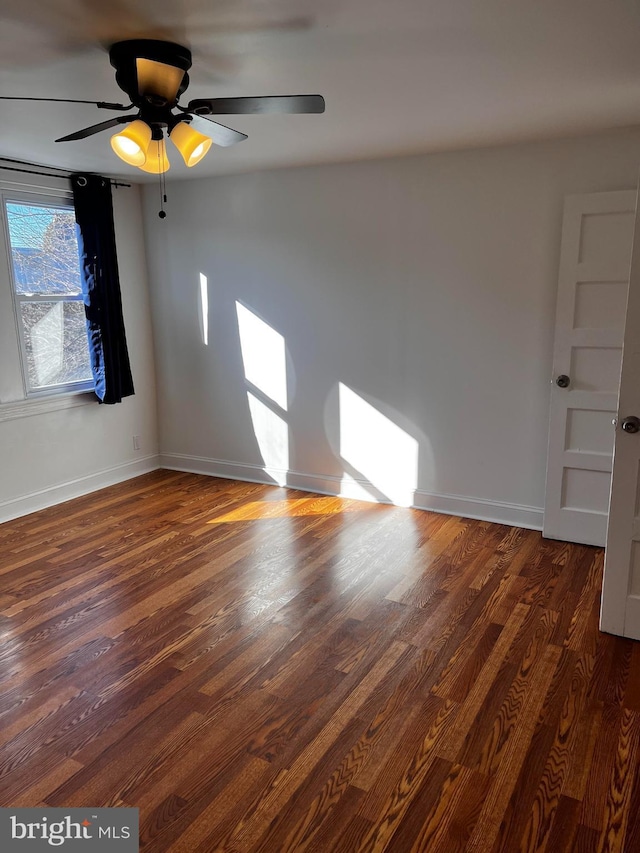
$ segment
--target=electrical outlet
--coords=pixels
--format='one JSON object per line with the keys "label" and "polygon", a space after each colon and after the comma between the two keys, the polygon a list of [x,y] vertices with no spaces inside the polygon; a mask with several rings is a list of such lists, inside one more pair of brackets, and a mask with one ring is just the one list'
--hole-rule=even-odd
{"label": "electrical outlet", "polygon": [[136,452],[141,450],[141,439],[139,435],[133,435],[133,448]]}

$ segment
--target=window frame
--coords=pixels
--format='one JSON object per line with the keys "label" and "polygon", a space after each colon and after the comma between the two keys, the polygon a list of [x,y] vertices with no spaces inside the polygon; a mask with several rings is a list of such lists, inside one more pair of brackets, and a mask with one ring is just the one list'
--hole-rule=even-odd
{"label": "window frame", "polygon": [[[22,303],[55,302],[83,302],[83,293],[73,296],[66,294],[47,294],[29,295],[19,294],[17,291],[10,235],[7,205],[13,203],[45,208],[67,208],[71,213],[75,211],[72,193],[61,190],[44,191],[38,188],[31,191],[26,187],[19,190],[13,190],[2,187],[0,191],[1,218],[6,250],[7,268],[12,301],[24,400],[30,400],[67,395],[86,394],[94,390],[94,382],[93,378],[49,385],[38,388],[30,388],[24,325],[22,321],[21,308]],[[87,353],[90,345],[87,338]],[[78,257],[78,267],[80,272],[80,261]]]}

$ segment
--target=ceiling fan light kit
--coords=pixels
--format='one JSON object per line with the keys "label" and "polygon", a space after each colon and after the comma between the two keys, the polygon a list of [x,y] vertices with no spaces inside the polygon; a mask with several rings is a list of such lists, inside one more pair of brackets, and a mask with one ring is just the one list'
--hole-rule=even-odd
{"label": "ceiling fan light kit", "polygon": [[167,103],[175,100],[179,91],[184,91],[180,89],[185,76],[185,70],[158,61],[137,57],[136,62],[137,91],[144,97],[149,97],[163,100]]}
{"label": "ceiling fan light kit", "polygon": [[116,69],[116,82],[136,106],[142,106],[148,102],[160,107],[173,106],[189,84],[189,77],[187,73],[192,64],[191,51],[187,48],[172,42],[150,39],[133,39],[114,43],[109,50],[110,63]]}
{"label": "ceiling fan light kit", "polygon": [[197,131],[186,121],[179,121],[170,132],[170,139],[179,150],[187,167],[192,167],[202,160],[212,146],[212,139]]}
{"label": "ceiling fan light kit", "polygon": [[[139,118],[135,119],[129,127],[113,136],[111,142],[114,152],[125,162],[151,174],[164,174],[170,167],[164,136],[165,129],[180,151],[187,165],[193,165],[206,154],[200,139],[192,141],[188,132],[190,116],[184,121],[172,114],[178,99],[189,83],[187,72],[192,62],[191,54],[188,49],[174,43],[151,40],[138,39],[115,43],[109,53],[111,63],[116,70],[116,81],[139,111]],[[199,145],[201,156],[194,158],[192,153]],[[180,125],[184,125],[188,131],[174,133]]]}
{"label": "ceiling fan light kit", "polygon": [[[188,167],[193,167],[205,157],[213,143],[225,147],[244,141],[247,135],[217,122],[210,116],[229,115],[292,114],[324,113],[325,99],[319,94],[272,96],[205,98],[192,99],[184,106],[178,102],[190,83],[188,72],[192,64],[191,50],[173,42],[149,39],[134,39],[114,43],[109,50],[109,61],[116,71],[116,82],[131,101],[126,105],[110,102],[55,98],[24,98],[30,100],[91,104],[99,108],[121,113],[138,110],[127,115],[120,115],[61,137],[56,142],[78,141],[108,129],[126,125],[111,138],[111,148],[121,160],[146,172],[161,176],[171,168],[166,150],[165,135],[173,142]],[[0,95],[0,100],[23,100],[18,96]]]}
{"label": "ceiling fan light kit", "polygon": [[[241,115],[283,113],[323,113],[326,106],[321,95],[301,95],[207,98],[193,99],[184,107],[178,101],[188,86],[192,57],[190,49],[175,43],[150,39],[133,39],[114,43],[109,50],[110,63],[116,70],[116,82],[131,100],[128,105],[109,102],[54,98],[24,98],[30,100],[91,104],[101,109],[124,112],[137,107],[137,113],[116,117],[59,138],[56,142],[76,141],[120,125],[128,126],[111,137],[111,148],[121,160],[146,172],[161,174],[170,169],[164,141],[165,132],[179,150],[187,166],[192,167],[202,160],[214,143],[226,147],[245,140],[247,135],[214,121],[210,116],[236,114]],[[19,96],[3,96],[1,100],[22,100]],[[191,123],[199,123],[206,134],[192,127]]]}
{"label": "ceiling fan light kit", "polygon": [[136,119],[123,130],[111,137],[111,147],[120,159],[133,166],[141,167],[145,163],[152,134],[151,127],[141,120]]}
{"label": "ceiling fan light kit", "polygon": [[165,140],[162,138],[158,140],[152,139],[148,148],[145,162],[138,168],[145,172],[153,174],[163,174],[170,169],[170,163],[167,154]]}

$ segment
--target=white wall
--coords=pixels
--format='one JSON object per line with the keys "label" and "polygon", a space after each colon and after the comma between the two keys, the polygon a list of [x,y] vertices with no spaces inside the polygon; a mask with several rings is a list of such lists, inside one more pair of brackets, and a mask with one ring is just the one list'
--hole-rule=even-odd
{"label": "white wall", "polygon": [[[139,187],[114,189],[114,213],[124,316],[136,394],[117,405],[100,405],[93,399],[90,403],[42,412],[51,402],[31,401],[12,403],[3,398],[0,403],[0,522],[87,492],[157,467],[158,440],[153,351]],[[80,397],[53,400],[53,406],[80,402]],[[140,436],[140,452],[133,451],[133,434]],[[1,273],[0,288],[7,289],[6,273]],[[8,364],[6,359],[0,362],[0,376]]]}
{"label": "white wall", "polygon": [[[145,188],[145,217],[155,335],[162,459],[166,466],[270,482],[274,478],[305,488],[339,493],[345,471],[375,497],[392,497],[394,468],[404,468],[413,438],[419,450],[415,505],[541,527],[545,472],[549,389],[563,196],[569,193],[635,188],[640,157],[640,131],[625,131],[609,135],[491,149],[248,174],[169,184],[168,219],[157,219],[157,188]],[[289,461],[287,473],[268,476],[249,408],[236,313],[237,299],[285,338],[287,354]],[[381,418],[361,402],[347,414],[360,422],[344,424],[341,447],[338,383],[343,383],[397,425],[375,435]],[[208,277],[208,346],[201,340],[200,273]],[[410,472],[402,487],[412,486]]]}

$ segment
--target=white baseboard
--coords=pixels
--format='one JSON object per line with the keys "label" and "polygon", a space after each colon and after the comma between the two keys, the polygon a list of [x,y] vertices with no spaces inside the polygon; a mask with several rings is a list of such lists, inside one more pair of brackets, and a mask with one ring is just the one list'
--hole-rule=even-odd
{"label": "white baseboard", "polygon": [[111,467],[89,475],[62,483],[0,503],[0,523],[8,521],[92,492],[160,468],[159,455],[149,455],[136,460]]}
{"label": "white baseboard", "polygon": [[[432,493],[416,489],[412,505],[414,508],[542,531],[543,512],[541,508],[456,495]],[[160,454],[160,467],[175,470],[249,482],[273,484],[275,480],[260,466],[176,453]],[[346,496],[374,500],[369,494],[372,484],[365,480],[352,480],[356,491],[345,492],[341,478],[331,475],[321,475],[282,470],[274,473],[280,483],[288,487],[321,494]]]}
{"label": "white baseboard", "polygon": [[518,527],[541,531],[543,523],[543,509],[541,508],[456,495],[451,495],[423,492],[419,490],[416,493],[416,500],[414,507],[444,514],[459,516]]}

